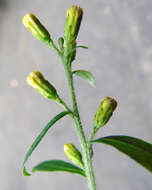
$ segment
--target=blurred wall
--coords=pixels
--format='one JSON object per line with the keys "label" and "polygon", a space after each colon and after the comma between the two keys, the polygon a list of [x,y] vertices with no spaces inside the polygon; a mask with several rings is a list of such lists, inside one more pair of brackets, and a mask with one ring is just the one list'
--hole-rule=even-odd
{"label": "blurred wall", "polygon": [[[58,37],[63,35],[66,12],[67,8],[73,4],[81,5],[84,9],[84,16],[81,29],[79,34],[78,43],[88,46],[89,50],[77,49],[77,58],[73,65],[73,69],[85,69],[91,71],[96,79],[96,88],[90,87],[86,82],[79,78],[75,77],[75,85],[78,98],[78,102],[82,119],[87,136],[92,128],[92,119],[97,108],[102,98],[109,96],[114,97],[118,102],[118,107],[111,120],[106,127],[101,130],[97,136],[98,137],[117,134],[136,136],[152,143],[152,103],[151,99],[152,95],[152,7],[152,1],[144,0],[95,0],[91,1],[87,0],[47,0],[43,1],[37,0],[0,0],[0,110],[0,190],[31,190],[35,189],[39,190],[46,189],[64,190],[71,189],[75,190],[79,189],[88,190],[85,180],[78,176],[62,173],[38,173],[34,174],[30,177],[23,177],[21,167],[26,151],[44,126],[51,118],[62,110],[56,103],[46,100],[25,83],[26,76],[33,70],[40,70],[56,87],[59,93],[70,106],[70,98],[67,83],[62,65],[57,55],[42,43],[37,40],[26,30],[22,24],[22,16],[28,12],[32,12],[38,16],[51,33],[52,38],[56,41]],[[95,145],[95,153],[94,166],[96,177],[98,190],[152,190],[152,185],[151,174],[133,161],[110,147],[102,145]],[[80,147],[75,134],[74,126],[70,118],[66,117],[57,123],[55,127],[51,129],[32,156],[28,164],[29,168],[41,161],[51,159],[62,159],[67,160],[63,152],[63,145],[67,142],[71,142]]]}

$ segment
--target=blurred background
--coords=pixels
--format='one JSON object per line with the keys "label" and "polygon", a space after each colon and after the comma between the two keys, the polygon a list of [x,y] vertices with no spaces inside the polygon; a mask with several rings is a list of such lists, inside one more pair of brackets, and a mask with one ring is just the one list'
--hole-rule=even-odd
{"label": "blurred background", "polygon": [[[87,82],[75,76],[75,85],[81,116],[87,137],[92,127],[92,119],[100,102],[104,97],[109,96],[115,98],[118,102],[118,107],[109,123],[106,127],[99,131],[97,137],[109,135],[128,135],[138,137],[152,143],[152,100],[151,102],[152,93],[152,1],[146,0],[95,0],[91,1],[87,0],[47,0],[43,1],[39,0],[0,0],[0,109],[0,184],[1,190],[31,190],[35,189],[40,190],[54,189],[56,190],[79,189],[88,190],[86,181],[79,176],[66,173],[36,173],[29,177],[24,177],[21,170],[22,163],[26,152],[33,141],[43,128],[50,120],[54,116],[63,110],[62,108],[52,101],[47,100],[26,84],[26,78],[29,73],[34,70],[40,70],[45,76],[49,80],[55,85],[61,97],[70,105],[70,100],[69,91],[63,68],[57,55],[44,44],[33,37],[30,32],[26,30],[22,24],[22,16],[28,12],[32,12],[39,17],[42,22],[48,29],[53,39],[57,42],[58,37],[63,35],[66,14],[66,10],[73,4],[80,5],[84,10],[84,15],[78,40],[78,44],[89,46],[89,50],[78,49],[76,61],[73,64],[73,69],[85,69],[92,72],[96,80],[96,88],[92,88]],[[127,157],[108,146],[97,144],[95,148],[94,168],[96,176],[98,190],[111,190],[115,189],[120,190],[152,190],[152,185],[151,174],[143,168]],[[56,124],[48,133],[33,154],[28,163],[28,169],[41,161],[52,159],[61,159],[68,161],[63,151],[63,145],[68,142],[72,142],[79,147],[73,123],[69,117],[65,117]]]}

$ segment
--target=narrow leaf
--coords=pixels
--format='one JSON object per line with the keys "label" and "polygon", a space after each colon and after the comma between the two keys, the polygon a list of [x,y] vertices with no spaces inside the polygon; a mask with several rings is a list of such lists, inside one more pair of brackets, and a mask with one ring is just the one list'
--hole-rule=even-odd
{"label": "narrow leaf", "polygon": [[95,87],[95,80],[92,74],[90,74],[92,73],[84,70],[77,70],[72,72],[74,73],[72,74],[75,74],[80,77],[86,80],[94,87]]}
{"label": "narrow leaf", "polygon": [[76,48],[79,48],[88,49],[88,47],[83,45],[78,45],[80,46],[76,46]]}
{"label": "narrow leaf", "polygon": [[59,171],[72,173],[81,175],[85,177],[85,172],[81,169],[70,163],[60,160],[48,160],[50,161],[45,161],[40,163],[37,165],[33,167],[32,172],[40,171],[41,172],[55,172]]}
{"label": "narrow leaf", "polygon": [[127,155],[134,160],[151,172],[152,172],[152,144],[149,143],[144,141],[137,138],[132,137],[128,136],[107,136],[109,137],[105,137],[97,139],[91,142],[95,143],[94,142],[106,144],[112,146],[121,152]]}
{"label": "narrow leaf", "polygon": [[25,156],[23,164],[23,173],[25,176],[29,176],[32,175],[28,172],[26,168],[26,164],[28,160],[32,153],[38,145],[49,129],[60,119],[66,115],[70,113],[66,111],[64,111],[54,117],[43,129],[39,135],[37,137],[29,149]]}

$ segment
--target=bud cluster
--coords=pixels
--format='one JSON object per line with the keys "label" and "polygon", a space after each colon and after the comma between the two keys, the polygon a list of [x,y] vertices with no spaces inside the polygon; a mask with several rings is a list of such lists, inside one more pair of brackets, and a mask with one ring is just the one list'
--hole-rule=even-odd
{"label": "bud cluster", "polygon": [[54,43],[48,31],[47,30],[35,15],[31,13],[27,14],[23,17],[23,23],[26,28],[32,33],[34,37],[45,43],[50,47],[57,52],[57,54],[61,57],[67,76],[72,96],[73,110],[71,110],[63,100],[59,96],[55,88],[49,81],[45,79],[41,72],[37,71],[34,71],[29,74],[27,78],[27,83],[39,92],[43,96],[48,99],[54,100],[58,103],[64,107],[64,112],[62,112],[53,118],[36,139],[26,155],[24,162],[24,166],[23,171],[25,175],[31,175],[26,172],[25,164],[27,160],[33,151],[44,136],[50,127],[63,116],[69,114],[76,124],[77,128],[78,135],[80,139],[81,147],[84,153],[82,158],[81,152],[77,149],[75,145],[68,143],[64,145],[64,152],[70,161],[74,164],[80,167],[72,166],[62,161],[57,162],[57,167],[51,164],[49,169],[47,162],[47,168],[43,165],[39,171],[67,171],[80,174],[80,172],[87,176],[90,181],[90,189],[95,189],[95,185],[93,173],[91,166],[92,162],[91,158],[93,157],[92,141],[97,131],[107,123],[110,119],[113,113],[117,106],[117,102],[113,98],[107,97],[102,101],[94,117],[93,122],[94,126],[89,140],[86,139],[84,135],[83,130],[79,116],[76,99],[73,87],[73,78],[72,74],[77,72],[82,73],[78,75],[83,78],[89,80],[90,84],[94,84],[94,79],[91,73],[83,70],[79,70],[72,72],[71,63],[75,59],[76,53],[76,48],[80,47],[83,48],[87,48],[84,46],[77,46],[77,38],[81,23],[83,15],[83,10],[79,7],[74,5],[68,9],[64,31],[64,38],[59,36],[58,41],[58,46]]}

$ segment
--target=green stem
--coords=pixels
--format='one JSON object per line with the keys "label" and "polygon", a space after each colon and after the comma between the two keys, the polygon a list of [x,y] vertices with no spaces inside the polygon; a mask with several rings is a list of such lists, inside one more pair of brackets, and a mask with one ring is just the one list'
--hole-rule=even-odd
{"label": "green stem", "polygon": [[96,132],[94,129],[94,128],[93,126],[93,130],[92,130],[88,141],[88,145],[89,149],[92,154],[93,157],[93,149],[92,148],[93,144],[90,142],[94,139]]}
{"label": "green stem", "polygon": [[63,107],[64,109],[68,111],[72,114],[72,111],[63,100],[59,97],[58,96],[57,103]]}
{"label": "green stem", "polygon": [[63,53],[60,51],[54,43],[53,40],[49,39],[51,40],[47,43],[50,48],[52,49],[61,57]]}
{"label": "green stem", "polygon": [[75,92],[73,82],[73,80],[71,68],[67,62],[68,61],[64,60],[64,65],[67,78],[71,94],[73,106],[74,117],[73,118],[75,122],[77,134],[79,139],[82,151],[82,153],[85,169],[86,174],[88,181],[88,183],[90,190],[96,190],[96,187],[94,174],[92,164],[91,152],[90,152],[88,144],[84,133],[82,125],[79,114]]}

